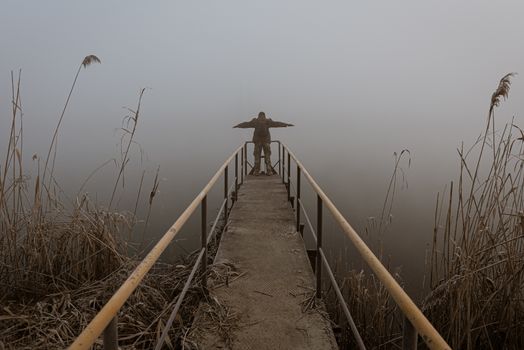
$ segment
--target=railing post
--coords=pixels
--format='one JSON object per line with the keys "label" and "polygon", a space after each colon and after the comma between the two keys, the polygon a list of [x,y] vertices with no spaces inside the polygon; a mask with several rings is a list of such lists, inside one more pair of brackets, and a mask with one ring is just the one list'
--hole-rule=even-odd
{"label": "railing post", "polygon": [[204,288],[207,288],[207,195],[202,198],[201,204],[201,246],[204,250],[202,261],[202,284]]}
{"label": "railing post", "polygon": [[245,170],[244,168],[245,175],[247,178],[248,172],[248,168],[247,163],[248,165],[247,158],[247,142],[245,142],[244,145],[244,150],[243,148],[245,163]]}
{"label": "railing post", "polygon": [[278,162],[279,166],[279,175],[283,174],[282,173],[282,164],[281,149],[281,145],[279,141],[278,146],[278,154],[279,164]]}
{"label": "railing post", "polygon": [[241,153],[241,167],[240,171],[241,181],[241,185],[243,185],[244,179],[244,155],[242,150]]}
{"label": "railing post", "polygon": [[118,328],[117,330],[118,319],[116,315],[110,322],[105,329],[103,335],[103,340],[104,350],[117,350],[119,349],[118,344]]}
{"label": "railing post", "polygon": [[321,257],[320,250],[322,246],[322,208],[323,206],[321,197],[317,193],[317,236],[316,259],[316,270],[315,268],[316,276],[316,297],[321,299],[322,293],[321,282],[322,262]]}
{"label": "railing post", "polygon": [[235,190],[234,201],[236,202],[238,198],[238,154],[235,154]]}
{"label": "railing post", "polygon": [[301,206],[300,202],[301,192],[301,170],[298,164],[297,165],[297,191],[296,195],[297,199],[296,212],[296,229],[298,233],[300,229],[300,216]]}
{"label": "railing post", "polygon": [[417,345],[418,335],[412,324],[406,316],[404,316],[403,325],[403,332],[402,349],[405,350],[413,350],[417,349]]}
{"label": "railing post", "polygon": [[226,221],[228,217],[228,167],[227,164],[224,170],[224,194],[225,204],[225,208],[224,215]]}
{"label": "railing post", "polygon": [[282,148],[282,153],[283,151],[282,160],[282,170],[281,174],[282,178],[282,181],[285,185],[285,174],[284,176],[285,168],[285,156],[286,150],[283,145]]}
{"label": "railing post", "polygon": [[291,201],[290,193],[291,189],[290,177],[291,165],[291,159],[290,154],[288,151],[287,158],[287,187],[288,201]]}

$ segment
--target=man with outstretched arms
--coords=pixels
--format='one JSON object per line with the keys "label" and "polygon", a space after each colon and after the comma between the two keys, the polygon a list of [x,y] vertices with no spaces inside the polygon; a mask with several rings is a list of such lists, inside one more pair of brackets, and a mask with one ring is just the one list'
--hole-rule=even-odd
{"label": "man with outstretched arms", "polygon": [[293,126],[292,124],[276,121],[266,117],[264,112],[260,112],[257,118],[253,118],[252,120],[238,124],[233,128],[255,128],[252,141],[254,142],[254,160],[255,158],[253,173],[255,176],[260,174],[260,162],[262,150],[264,151],[264,155],[266,168],[266,175],[271,175],[275,174],[270,158],[271,154],[271,147],[270,149],[271,138],[269,128],[274,127],[286,127]]}

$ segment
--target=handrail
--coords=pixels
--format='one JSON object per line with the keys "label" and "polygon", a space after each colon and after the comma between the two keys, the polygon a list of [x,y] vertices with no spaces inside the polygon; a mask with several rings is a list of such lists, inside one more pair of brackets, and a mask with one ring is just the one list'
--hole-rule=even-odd
{"label": "handrail", "polygon": [[[416,329],[430,349],[451,349],[445,341],[411,299],[342,215],[295,155],[281,141],[272,141],[278,143],[278,159],[279,173],[287,188],[289,200],[293,203],[295,198],[290,196],[291,184],[291,158],[295,161],[297,168],[296,208],[297,222],[297,231],[302,232],[304,225],[300,224],[300,212],[303,212],[317,245],[316,271],[317,279],[317,296],[321,297],[321,263],[326,267],[331,281],[340,300],[341,294],[322,248],[322,206],[325,205],[351,241],[364,260],[389,292],[404,315],[404,349],[416,348]],[[132,293],[138,286],[145,276],[200,204],[202,208],[202,246],[198,259],[184,288],[187,289],[201,260],[203,272],[206,267],[207,246],[215,230],[219,215],[223,211],[227,216],[229,195],[234,185],[233,201],[235,201],[239,184],[238,154],[241,159],[240,179],[242,184],[249,165],[247,158],[247,144],[252,142],[247,142],[239,146],[223,164],[203,189],[131,274],[72,344],[69,349],[88,349],[104,331],[104,345],[108,339],[109,347],[117,349],[117,340],[116,330],[116,315]],[[224,176],[224,200],[208,237],[206,219],[207,195],[223,172]],[[300,174],[305,176],[317,195],[317,227],[316,234],[300,198]],[[359,348],[365,349],[345,302],[343,302],[344,312],[356,337]],[[228,165],[235,158],[235,176],[233,185],[228,188]],[[179,297],[170,317],[174,319],[184,295],[184,290]],[[287,150],[287,168],[285,154]],[[160,341],[156,347],[162,346]],[[287,171],[287,183],[285,177]],[[168,328],[166,324],[165,334]],[[205,274],[203,282],[205,285]]]}
{"label": "handrail", "polygon": [[[206,240],[205,246],[201,248],[196,260],[183,288],[179,295],[176,298],[176,303],[165,325],[161,335],[158,339],[154,350],[160,350],[162,347],[168,335],[170,329],[181,306],[183,300],[191,284],[196,273],[196,271],[200,263],[204,256],[205,252],[207,246],[215,235],[214,234],[220,217],[223,211],[226,210],[227,198],[225,198],[222,203],[214,222],[210,230]],[[231,190],[236,184],[234,183],[228,190],[228,195],[231,191]],[[206,229],[206,224],[204,221],[202,229]]]}
{"label": "handrail", "polygon": [[[110,323],[127,300],[159,258],[162,253],[201,203],[206,199],[208,193],[223,173],[225,174],[226,183],[227,185],[227,168],[230,162],[235,158],[236,169],[238,165],[238,154],[242,152],[244,145],[238,147],[228,159],[223,164],[207,184],[164,235],[135,269],[126,280],[70,346],[69,349],[73,350],[80,349],[89,349]],[[238,176],[234,179],[237,187]],[[226,185],[226,196],[228,191]]]}
{"label": "handrail", "polygon": [[[307,170],[288,147],[282,143],[282,149],[288,153],[287,171],[288,185],[288,198],[289,196],[290,168],[290,163],[289,156],[293,159],[301,173],[305,176],[317,195],[318,201],[318,208],[321,214],[322,202],[329,209],[335,220],[341,227],[346,235],[351,241],[361,256],[377,277],[383,284],[393,298],[400,309],[419,334],[430,349],[452,349],[407,294],[371,250],[347,221],[330,199],[323,191]],[[323,254],[320,246],[321,236],[317,241],[317,249]],[[297,212],[300,212],[300,208],[297,208]],[[319,266],[317,262],[317,270]]]}

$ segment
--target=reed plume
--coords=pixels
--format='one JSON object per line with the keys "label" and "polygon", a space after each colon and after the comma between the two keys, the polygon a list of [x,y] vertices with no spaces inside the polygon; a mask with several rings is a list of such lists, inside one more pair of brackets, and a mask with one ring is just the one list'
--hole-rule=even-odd
{"label": "reed plume", "polygon": [[52,153],[53,153],[53,158],[49,177],[50,177],[48,189],[49,190],[51,186],[57,149],[56,146],[57,141],[58,133],[60,127],[71,97],[77,81],[79,75],[82,68],[86,68],[90,65],[94,63],[101,63],[100,59],[94,55],[87,55],[82,61],[77,70],[75,77],[64,105],[56,127],[54,132],[50,146],[47,154],[42,177],[42,182],[45,186],[46,173],[47,175],[49,161]]}
{"label": "reed plume", "polygon": [[87,55],[82,62],[83,67],[85,68],[90,65],[94,63],[101,63],[100,59],[96,56],[94,55]]}
{"label": "reed plume", "polygon": [[[473,176],[470,171],[470,158],[473,153],[459,148],[460,164],[460,177],[455,192],[452,181],[446,205],[442,196],[438,202],[436,212],[444,211],[444,224],[436,219],[430,267],[430,292],[424,302],[424,310],[434,325],[454,349],[523,349],[524,342],[524,246],[524,160],[521,156],[524,150],[524,143],[519,139],[523,132],[511,121],[497,136],[494,125],[494,110],[508,95],[512,77],[516,74],[511,72],[503,77],[491,98],[489,116],[483,137],[473,148],[480,147],[480,151],[474,160],[476,167]],[[486,141],[491,123],[493,140]],[[483,153],[484,147],[491,147],[493,152]],[[470,193],[463,191],[469,180]],[[514,135],[513,129],[518,129],[518,134]],[[479,168],[481,162],[488,166]]]}
{"label": "reed plume", "polygon": [[[138,262],[136,257],[129,256],[129,242],[125,242],[123,233],[130,231],[137,222],[136,216],[126,212],[103,210],[85,194],[81,193],[85,184],[100,167],[88,176],[81,188],[76,199],[68,203],[40,194],[48,189],[42,179],[38,155],[32,155],[32,161],[38,162],[36,175],[30,176],[23,169],[23,148],[22,107],[20,93],[20,72],[17,82],[12,72],[12,106],[11,127],[2,139],[8,140],[6,157],[0,166],[0,349],[65,349],[80,332],[103,304],[134,269]],[[197,257],[195,253],[175,265],[158,262],[122,309],[125,318],[118,324],[122,348],[149,349],[158,341],[158,329],[162,329],[169,316],[166,311],[172,309]],[[189,290],[180,312],[184,324],[174,326],[169,332],[172,339],[181,339],[184,330],[183,326],[191,323],[195,308],[203,294],[203,289],[198,282]],[[149,213],[158,192],[158,170],[147,202]],[[81,64],[80,68],[99,62],[97,56],[87,56]],[[51,153],[56,144],[56,133],[47,159],[51,164]],[[139,196],[133,212],[137,212]],[[54,181],[52,174],[48,173],[49,179]]]}
{"label": "reed plume", "polygon": [[511,83],[510,77],[511,78],[518,74],[514,72],[513,73],[509,73],[504,76],[500,81],[498,86],[494,93],[492,94],[490,107],[489,111],[489,115],[491,115],[495,107],[498,107],[500,104],[500,100],[501,96],[505,101],[508,97]]}

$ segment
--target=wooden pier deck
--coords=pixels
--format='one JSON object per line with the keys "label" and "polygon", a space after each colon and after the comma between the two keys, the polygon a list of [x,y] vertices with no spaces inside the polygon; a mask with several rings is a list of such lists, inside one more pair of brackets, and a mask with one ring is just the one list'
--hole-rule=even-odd
{"label": "wooden pier deck", "polygon": [[[215,259],[215,264],[229,266],[235,271],[226,286],[222,276],[213,278],[213,273],[209,279],[210,298],[215,305],[219,305],[222,311],[215,314],[209,312],[209,305],[204,303],[200,307],[191,331],[192,339],[199,349],[338,349],[329,321],[322,314],[323,308],[304,310],[308,299],[313,298],[315,287],[314,276],[302,238],[296,231],[293,210],[287,199],[287,192],[279,176],[249,176],[239,190],[238,199],[230,214],[227,228],[222,237]],[[218,328],[216,319],[209,319],[222,313],[224,325]]]}

